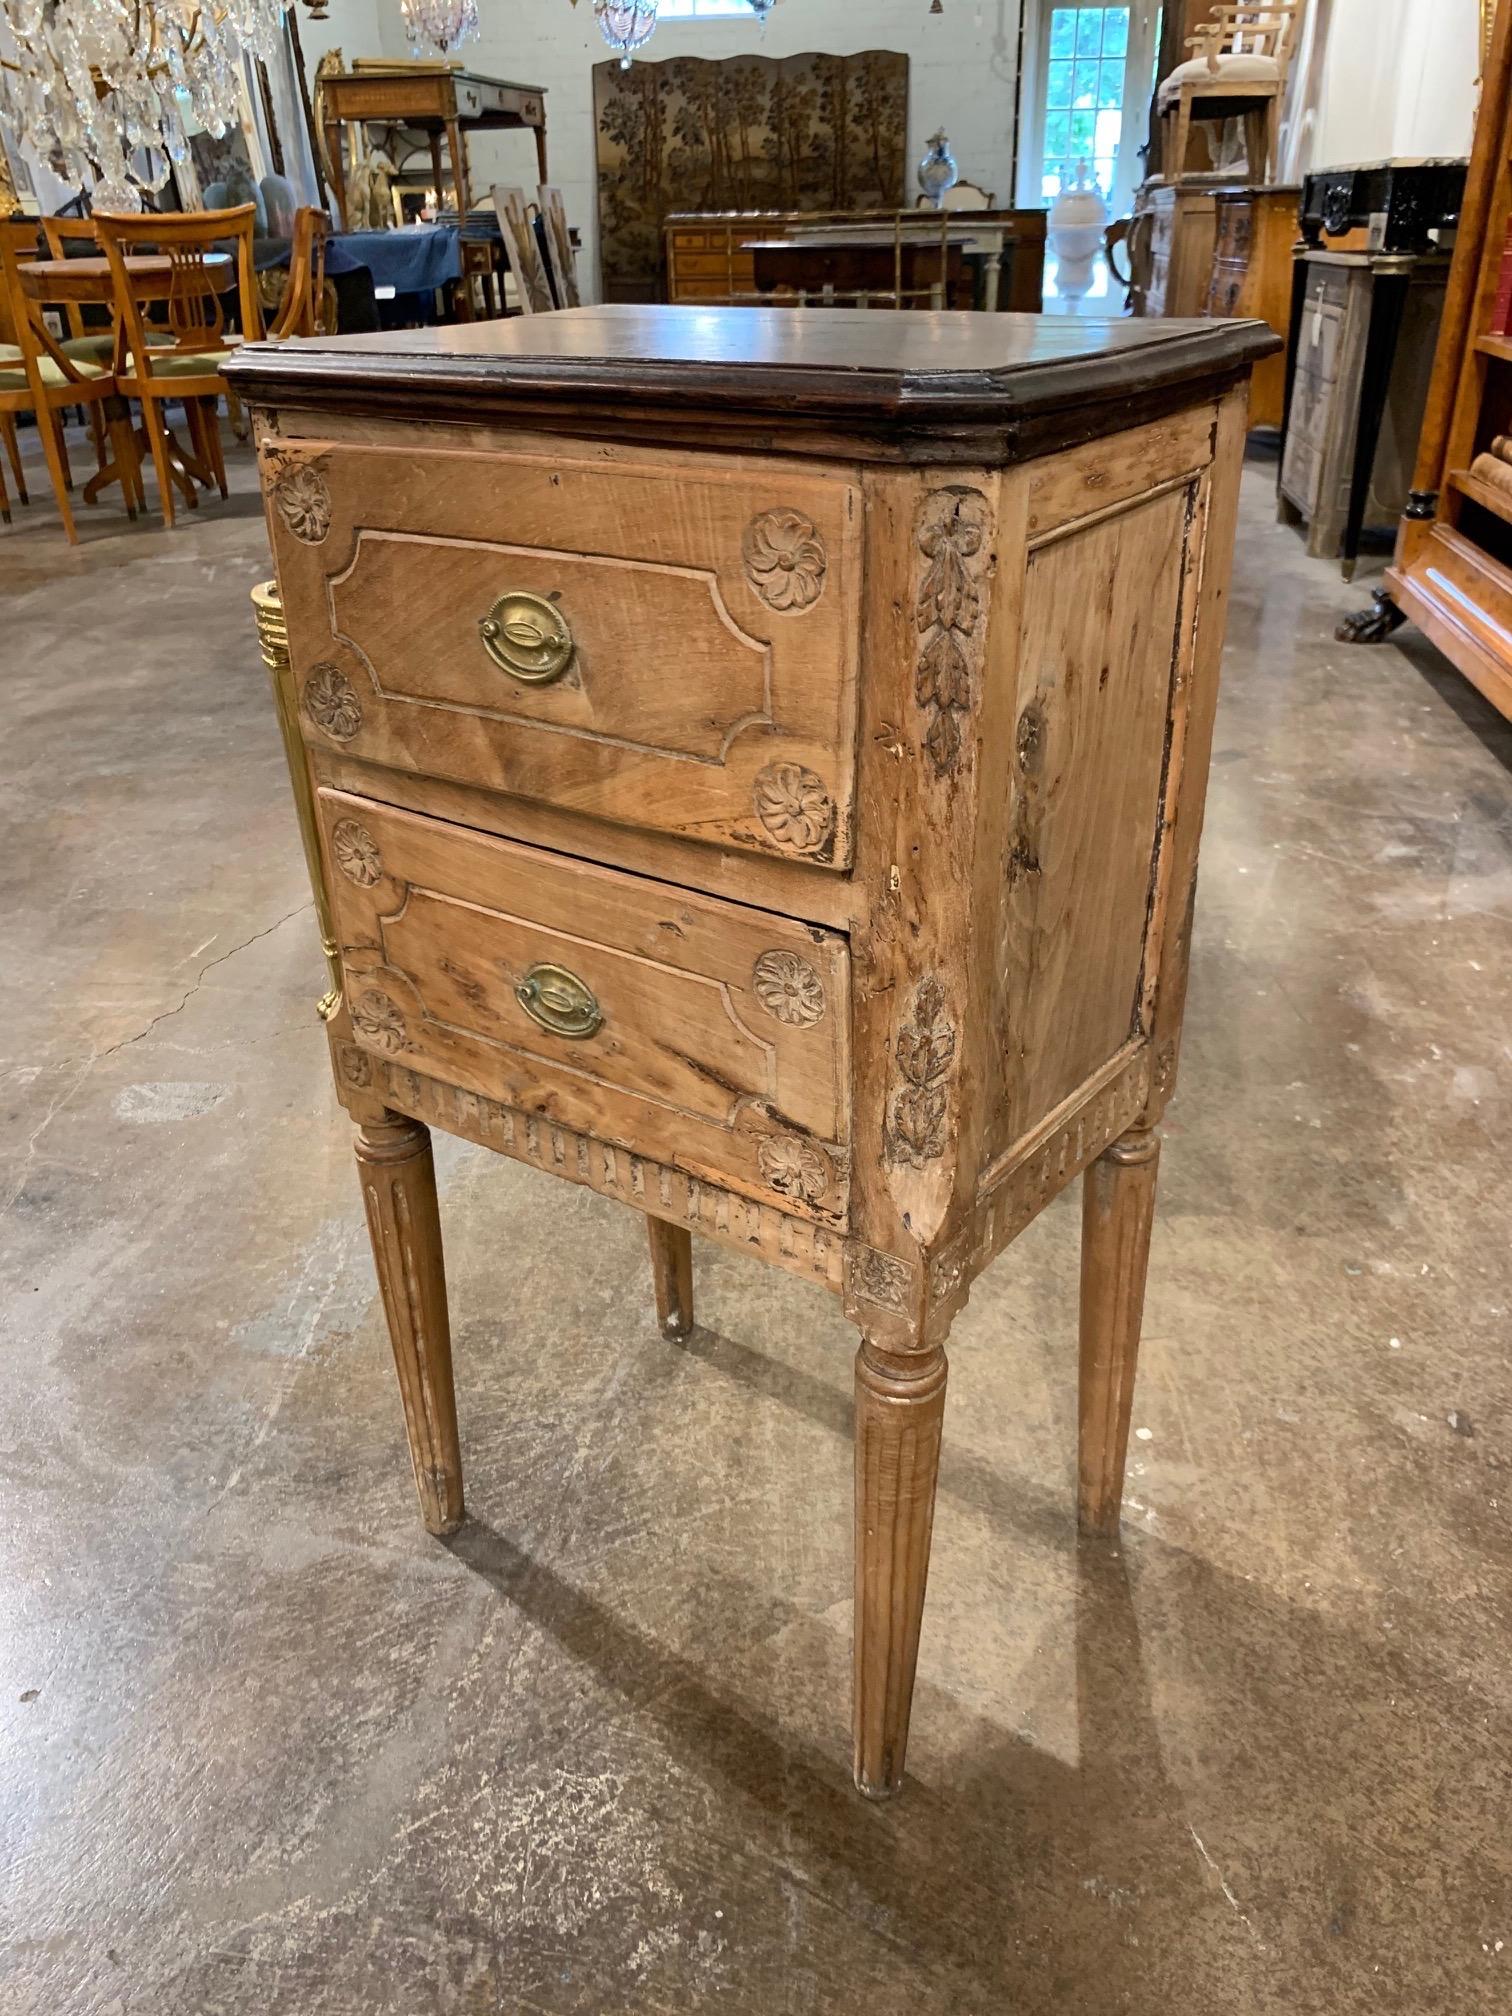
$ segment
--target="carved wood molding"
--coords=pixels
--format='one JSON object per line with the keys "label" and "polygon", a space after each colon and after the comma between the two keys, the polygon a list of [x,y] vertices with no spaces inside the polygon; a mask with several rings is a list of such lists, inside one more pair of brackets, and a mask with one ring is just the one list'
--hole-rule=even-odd
{"label": "carved wood molding", "polygon": [[927,562],[917,592],[915,619],[921,641],[915,675],[915,699],[930,719],[923,743],[937,775],[946,778],[958,770],[962,751],[962,719],[973,707],[983,646],[983,598],[981,586],[991,534],[991,512],[987,499],[977,490],[955,486],[929,493],[920,510],[915,541]]}
{"label": "carved wood molding", "polygon": [[[650,1215],[683,1226],[821,1283],[837,1294],[841,1291],[846,1241],[836,1232],[591,1136],[422,1075],[374,1054],[359,1052],[370,1068],[361,1089],[392,1109],[620,1201]],[[348,1044],[337,1045],[338,1087],[344,1076]]]}

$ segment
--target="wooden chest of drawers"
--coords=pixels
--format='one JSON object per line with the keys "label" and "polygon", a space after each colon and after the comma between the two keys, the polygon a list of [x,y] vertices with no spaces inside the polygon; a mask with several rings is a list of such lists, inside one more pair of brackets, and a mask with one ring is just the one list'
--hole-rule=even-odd
{"label": "wooden chest of drawers", "polygon": [[[1229,189],[1216,191],[1216,243],[1205,311],[1210,316],[1256,318],[1266,321],[1278,337],[1284,338],[1289,327],[1293,247],[1297,241],[1300,185]],[[1251,427],[1279,428],[1283,419],[1286,369],[1285,354],[1280,352],[1258,363],[1252,377],[1249,417]]]}
{"label": "wooden chest of drawers", "polygon": [[463,1517],[430,1127],[434,1124],[645,1212],[662,1326],[692,1325],[692,1232],[810,1276],[839,1294],[858,1328],[855,1778],[873,1795],[900,1783],[927,1562],[949,1330],[975,1275],[1066,1184],[1087,1169],[1081,1330],[1081,1518],[1094,1531],[1117,1529],[1161,1113],[1174,1077],[1250,362],[1275,341],[1258,323],[1083,324],[1006,316],[614,308],[448,330],[243,349],[229,369],[253,408],[278,579],[257,597],[331,972],[325,1014],[338,1095],[359,1127],[357,1153],[425,1520],[439,1534]]}

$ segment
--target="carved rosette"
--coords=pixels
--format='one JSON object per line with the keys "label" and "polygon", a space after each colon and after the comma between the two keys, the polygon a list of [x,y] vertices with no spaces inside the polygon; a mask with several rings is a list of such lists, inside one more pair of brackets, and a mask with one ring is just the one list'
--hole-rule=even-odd
{"label": "carved rosette", "polygon": [[752,988],[760,1005],[778,1021],[792,1027],[811,1027],[825,1015],[826,1001],[823,984],[815,968],[799,954],[790,951],[770,950],[760,955],[753,968]]}
{"label": "carved rosette", "polygon": [[358,996],[351,1008],[352,1025],[371,1044],[392,1056],[406,1049],[407,1028],[399,1007],[386,994],[376,989],[367,989]]}
{"label": "carved rosette", "polygon": [[319,544],[326,538],[330,528],[332,509],[330,492],[323,474],[313,463],[291,461],[279,470],[272,483],[271,498],[275,511],[292,535],[304,544]]}
{"label": "carved rosette", "polygon": [[915,697],[930,719],[924,743],[936,773],[943,777],[956,773],[962,750],[962,717],[971,709],[982,652],[983,599],[981,585],[991,528],[988,501],[977,491],[955,487],[931,493],[925,500],[917,523],[917,544],[926,561],[916,603],[916,626],[922,641],[916,665]]}
{"label": "carved rosette", "polygon": [[800,613],[815,604],[824,590],[827,571],[826,550],[811,519],[791,508],[776,508],[753,519],[743,535],[742,552],[747,583],[762,601],[779,613]]}
{"label": "carved rosette", "polygon": [[946,1013],[943,987],[932,974],[920,981],[914,996],[912,1019],[899,1030],[894,1050],[900,1082],[891,1093],[883,1140],[888,1161],[921,1167],[943,1155],[946,1144],[948,1078],[956,1051],[956,1032]]}
{"label": "carved rosette", "polygon": [[766,765],[754,778],[753,797],[756,813],[765,831],[779,846],[802,855],[819,855],[832,840],[835,820],[835,806],[818,774],[793,761]]}
{"label": "carved rosette", "polygon": [[306,680],[302,692],[303,706],[310,719],[327,734],[337,741],[349,741],[357,734],[362,724],[362,709],[356,693],[348,679],[335,665],[324,663],[315,667]]}
{"label": "carved rosette", "polygon": [[897,1314],[907,1314],[914,1272],[907,1262],[869,1247],[857,1245],[848,1250],[850,1292],[853,1299],[865,1302]]}
{"label": "carved rosette", "polygon": [[360,886],[370,887],[377,883],[383,872],[380,850],[369,832],[355,819],[343,819],[333,828],[332,849],[338,867],[347,878]]}
{"label": "carved rosette", "polygon": [[337,1051],[338,1066],[342,1080],[355,1089],[367,1089],[372,1083],[372,1060],[366,1052],[353,1044],[340,1044]]}
{"label": "carved rosette", "polygon": [[761,1138],[757,1152],[758,1166],[763,1179],[774,1192],[812,1205],[818,1204],[832,1185],[833,1173],[828,1157],[813,1143],[795,1135],[772,1135]]}

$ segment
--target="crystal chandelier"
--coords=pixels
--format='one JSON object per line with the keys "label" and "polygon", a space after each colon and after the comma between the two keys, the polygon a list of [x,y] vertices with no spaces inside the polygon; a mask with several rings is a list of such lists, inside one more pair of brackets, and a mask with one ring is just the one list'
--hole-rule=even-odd
{"label": "crystal chandelier", "polygon": [[140,210],[142,189],[160,190],[189,153],[181,106],[185,100],[196,122],[217,139],[240,122],[244,51],[268,61],[277,52],[286,0],[0,0],[0,14],[16,45],[17,57],[0,64],[0,109],[21,140],[74,182],[93,177],[95,206],[104,210]]}
{"label": "crystal chandelier", "polygon": [[635,51],[648,41],[657,26],[658,0],[594,0],[594,11],[603,38],[610,48],[619,54],[622,68],[629,69]]}
{"label": "crystal chandelier", "polygon": [[418,55],[432,51],[444,55],[477,35],[480,29],[476,0],[401,0],[401,8],[411,49]]}

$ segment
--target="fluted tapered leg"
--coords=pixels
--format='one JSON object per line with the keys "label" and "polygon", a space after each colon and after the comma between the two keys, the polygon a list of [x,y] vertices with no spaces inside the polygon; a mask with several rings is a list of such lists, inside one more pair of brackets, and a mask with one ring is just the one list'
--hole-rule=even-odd
{"label": "fluted tapered leg", "polygon": [[417,1490],[425,1526],[437,1535],[453,1532],[463,1518],[462,1478],[453,1383],[445,1278],[433,1160],[428,1128],[410,1119],[391,1114],[387,1120],[363,1125],[357,1136],[356,1153],[373,1253],[397,1369]]}
{"label": "fluted tapered leg", "polygon": [[854,1649],[854,1772],[857,1788],[874,1799],[892,1795],[902,1781],[929,1558],[947,1372],[943,1349],[908,1356],[883,1352],[864,1342],[857,1354],[855,1376],[855,1469],[856,1529]]}
{"label": "fluted tapered leg", "polygon": [[686,1337],[694,1327],[692,1259],[692,1238],[688,1230],[648,1215],[647,1224],[658,1324],[663,1335],[672,1338]]}
{"label": "fluted tapered leg", "polygon": [[1079,1518],[1084,1531],[1110,1536],[1118,1532],[1161,1144],[1155,1131],[1135,1129],[1116,1141],[1088,1168],[1084,1177],[1080,1315]]}

